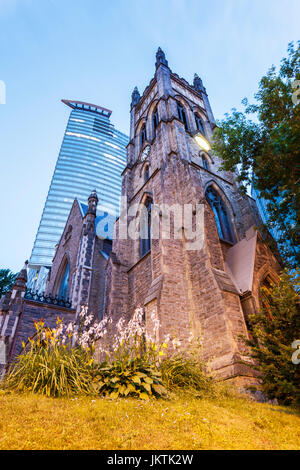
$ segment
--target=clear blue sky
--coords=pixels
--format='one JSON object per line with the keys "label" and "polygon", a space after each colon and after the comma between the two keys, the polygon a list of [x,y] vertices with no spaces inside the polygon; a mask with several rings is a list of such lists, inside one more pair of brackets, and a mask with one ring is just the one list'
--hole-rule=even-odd
{"label": "clear blue sky", "polygon": [[273,63],[277,66],[286,52],[288,42],[299,39],[300,0],[294,0],[121,0],[0,0],[0,79],[6,83],[7,92],[6,105],[0,105],[0,157],[1,161],[0,184],[0,266],[18,271],[30,254],[70,110],[60,102],[61,98],[82,100],[98,104],[113,110],[112,121],[122,132],[129,132],[129,107],[131,92],[136,84],[141,93],[154,74],[155,53],[159,45],[165,52],[171,69],[191,82],[196,71],[201,77],[207,89],[215,117],[219,119],[233,107],[239,107],[243,96],[251,98],[256,90],[259,79]]}

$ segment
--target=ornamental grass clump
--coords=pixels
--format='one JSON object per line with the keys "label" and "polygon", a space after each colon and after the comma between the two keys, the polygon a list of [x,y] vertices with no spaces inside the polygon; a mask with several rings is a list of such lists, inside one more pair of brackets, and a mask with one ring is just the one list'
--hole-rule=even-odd
{"label": "ornamental grass clump", "polygon": [[207,366],[201,357],[201,343],[200,338],[195,338],[192,333],[188,341],[188,346],[184,348],[181,347],[181,342],[174,338],[172,342],[173,348],[173,353],[165,357],[160,366],[160,370],[163,381],[168,390],[177,391],[181,389],[189,390],[189,391],[198,395],[203,392],[208,393],[212,393],[214,390],[214,384],[212,376],[209,375]]}
{"label": "ornamental grass clump", "polygon": [[29,391],[55,397],[87,394],[91,393],[90,376],[93,363],[92,352],[91,348],[83,348],[81,345],[73,346],[73,333],[70,326],[66,327],[58,316],[57,321],[57,327],[52,329],[46,328],[43,319],[35,323],[36,335],[32,338],[30,338],[27,344],[23,344],[23,353],[18,356],[7,373],[4,380],[3,387],[9,389],[21,392]]}
{"label": "ornamental grass clump", "polygon": [[203,364],[192,355],[186,353],[178,352],[166,358],[161,364],[160,369],[162,379],[168,390],[188,389],[193,392],[206,392],[212,390],[213,380],[205,371]]}

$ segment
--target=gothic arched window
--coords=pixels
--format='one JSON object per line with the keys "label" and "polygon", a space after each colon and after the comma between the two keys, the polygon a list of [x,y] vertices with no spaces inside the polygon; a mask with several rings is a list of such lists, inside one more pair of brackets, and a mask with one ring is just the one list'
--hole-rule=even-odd
{"label": "gothic arched window", "polygon": [[140,147],[141,149],[143,145],[146,140],[147,136],[146,135],[146,125],[144,124],[141,129],[140,134]]}
{"label": "gothic arched window", "polygon": [[184,123],[186,131],[190,130],[189,129],[188,126],[187,115],[186,117],[186,112],[182,104],[178,102],[177,101],[177,106],[178,114],[180,121]]}
{"label": "gothic arched window", "polygon": [[148,197],[144,204],[144,206],[145,210],[143,210],[141,215],[140,222],[140,257],[144,256],[144,255],[150,251],[151,247],[151,214],[152,200]]}
{"label": "gothic arched window", "polygon": [[153,131],[155,137],[156,134],[156,129],[158,125],[159,121],[158,112],[157,105],[155,109],[156,110],[154,110],[152,118],[153,122]]}
{"label": "gothic arched window", "polygon": [[69,276],[69,264],[67,261],[67,263],[63,272],[63,273],[59,287],[58,293],[58,297],[65,300],[67,299],[68,284]]}
{"label": "gothic arched window", "polygon": [[201,157],[202,159],[202,163],[203,167],[207,170],[210,170],[209,166],[208,159],[205,155],[205,154],[202,153]]}
{"label": "gothic arched window", "polygon": [[217,192],[210,186],[206,191],[206,198],[214,213],[216,223],[218,231],[220,238],[231,243],[235,242],[234,234],[229,215],[226,207],[223,201]]}
{"label": "gothic arched window", "polygon": [[269,275],[267,276],[266,276],[261,284],[260,294],[259,298],[261,306],[270,319],[272,319],[271,310],[271,301],[272,297],[271,293],[272,285],[273,284],[271,279]]}
{"label": "gothic arched window", "polygon": [[146,165],[145,169],[144,170],[144,182],[147,182],[149,178],[149,165]]}
{"label": "gothic arched window", "polygon": [[204,135],[205,135],[204,126],[203,122],[200,116],[196,113],[193,115],[195,116],[195,120],[197,129],[198,130]]}

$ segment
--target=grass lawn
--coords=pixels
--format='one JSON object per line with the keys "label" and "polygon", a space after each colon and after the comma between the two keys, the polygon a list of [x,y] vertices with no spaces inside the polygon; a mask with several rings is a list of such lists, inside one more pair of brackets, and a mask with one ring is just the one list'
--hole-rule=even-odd
{"label": "grass lawn", "polygon": [[255,403],[245,398],[233,397],[195,399],[188,397],[182,398],[175,396],[169,400],[153,400],[146,402],[131,398],[115,400],[103,398],[54,399],[36,395],[20,395],[13,393],[4,393],[0,391],[0,449],[106,449],[110,450],[125,449],[148,449],[152,450],[191,449],[300,449],[300,416],[295,409],[272,405]]}

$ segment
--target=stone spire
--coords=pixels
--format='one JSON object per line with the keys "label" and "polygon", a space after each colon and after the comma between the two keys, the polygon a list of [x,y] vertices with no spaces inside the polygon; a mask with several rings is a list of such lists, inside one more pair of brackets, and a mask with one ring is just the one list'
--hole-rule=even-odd
{"label": "stone spire", "polygon": [[88,207],[87,214],[92,214],[96,216],[96,210],[98,202],[98,198],[96,190],[94,189],[91,193],[88,199]]}
{"label": "stone spire", "polygon": [[91,193],[88,199],[88,208],[83,221],[82,233],[78,250],[77,255],[76,267],[74,277],[74,283],[72,289],[72,304],[76,309],[76,321],[82,308],[87,306],[90,293],[90,290],[92,274],[91,275],[94,260],[95,238],[96,238],[95,229],[96,209],[97,211],[98,197],[95,188]]}
{"label": "stone spire", "polygon": [[165,55],[161,48],[159,47],[156,54],[156,64],[155,62],[156,69],[158,68],[160,64],[162,64],[168,67],[168,62],[165,57]]}
{"label": "stone spire", "polygon": [[203,85],[203,83],[200,77],[195,73],[194,76],[193,85],[196,90],[201,92],[205,91],[205,89]]}
{"label": "stone spire", "polygon": [[137,87],[135,87],[133,91],[132,96],[131,107],[135,106],[139,101],[140,97],[140,95]]}
{"label": "stone spire", "polygon": [[213,129],[216,125],[215,120],[212,111],[209,100],[207,94],[206,89],[203,85],[203,83],[200,77],[195,73],[194,78],[193,85],[195,89],[199,92],[201,92],[204,105],[206,109],[209,121]]}
{"label": "stone spire", "polygon": [[13,289],[20,290],[26,290],[27,278],[27,268],[28,262],[26,259],[24,266],[20,272],[18,274],[16,278],[16,280],[14,284]]}

